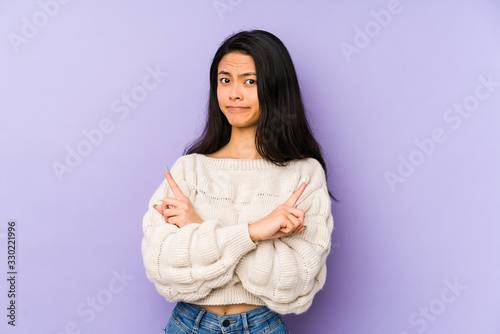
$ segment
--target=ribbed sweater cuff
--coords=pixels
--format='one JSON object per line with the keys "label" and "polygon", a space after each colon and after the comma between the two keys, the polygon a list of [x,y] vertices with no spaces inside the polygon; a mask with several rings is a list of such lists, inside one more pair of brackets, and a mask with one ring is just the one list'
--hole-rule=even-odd
{"label": "ribbed sweater cuff", "polygon": [[237,224],[239,225],[224,227],[217,232],[224,234],[220,240],[224,240],[224,241],[228,251],[228,258],[233,259],[237,261],[244,255],[250,251],[256,248],[256,244],[251,240],[248,229],[248,224]]}

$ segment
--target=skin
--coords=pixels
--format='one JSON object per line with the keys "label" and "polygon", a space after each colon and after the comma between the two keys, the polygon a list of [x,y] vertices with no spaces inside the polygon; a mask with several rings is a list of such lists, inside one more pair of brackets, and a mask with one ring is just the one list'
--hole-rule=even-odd
{"label": "skin", "polygon": [[[257,79],[253,57],[239,53],[229,53],[222,58],[218,67],[218,80],[217,95],[220,108],[232,126],[230,142],[218,151],[208,156],[214,158],[256,159],[262,159],[255,148],[255,137],[260,111],[257,90]],[[293,207],[307,186],[304,182],[285,202],[281,204],[268,215],[258,221],[248,225],[250,238],[254,241],[275,239],[304,231],[304,210]],[[165,172],[166,179],[175,197],[165,197],[162,204],[154,207],[163,215],[167,223],[176,225],[180,228],[195,223],[201,224],[202,221],[196,212],[188,197],[184,195],[170,173]],[[257,307],[256,305],[242,304],[234,304],[232,305],[203,305],[207,310],[219,314],[231,314],[249,311]]]}

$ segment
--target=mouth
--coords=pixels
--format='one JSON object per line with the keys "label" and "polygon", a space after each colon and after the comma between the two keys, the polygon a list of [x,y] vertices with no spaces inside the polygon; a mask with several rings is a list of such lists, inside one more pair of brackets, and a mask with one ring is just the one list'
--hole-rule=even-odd
{"label": "mouth", "polygon": [[241,111],[249,109],[249,107],[245,107],[231,106],[226,106],[227,109],[231,111]]}

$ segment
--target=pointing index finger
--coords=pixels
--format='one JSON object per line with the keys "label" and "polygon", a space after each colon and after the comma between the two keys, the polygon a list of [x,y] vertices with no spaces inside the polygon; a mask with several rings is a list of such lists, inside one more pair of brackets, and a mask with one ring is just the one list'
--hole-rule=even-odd
{"label": "pointing index finger", "polygon": [[174,194],[175,198],[179,199],[183,199],[186,198],[182,191],[177,184],[170,173],[168,167],[165,167],[165,176],[168,183]]}
{"label": "pointing index finger", "polygon": [[304,181],[299,187],[284,204],[288,205],[293,207],[299,198],[302,194],[305,189],[305,187],[306,185]]}

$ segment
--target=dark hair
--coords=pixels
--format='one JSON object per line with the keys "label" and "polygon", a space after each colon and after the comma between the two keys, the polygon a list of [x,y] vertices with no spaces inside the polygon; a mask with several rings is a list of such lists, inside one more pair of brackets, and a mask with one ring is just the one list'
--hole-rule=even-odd
{"label": "dark hair", "polygon": [[[214,57],[210,69],[210,93],[208,105],[208,118],[203,132],[195,142],[185,149],[184,154],[210,154],[217,151],[229,142],[231,134],[231,126],[227,119],[220,109],[217,96],[218,74],[218,64],[227,53],[242,53],[250,56],[254,59],[257,79],[257,88],[260,112],[255,141],[257,151],[265,159],[277,165],[283,166],[292,160],[312,157],[319,161],[326,173],[327,169],[322,155],[320,146],[312,134],[306,115],[301,96],[296,72],[291,58],[285,46],[274,34],[261,30],[241,31],[229,37],[221,44]],[[338,201],[330,192],[328,193],[334,201]]]}

